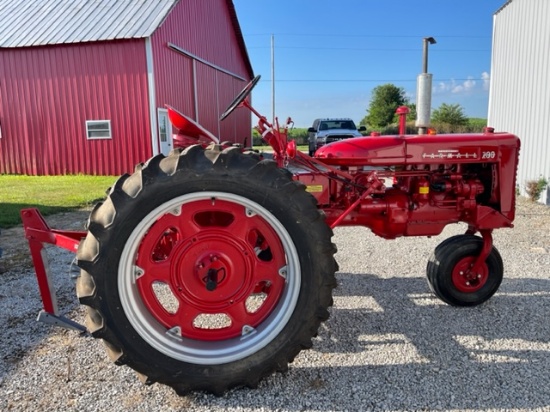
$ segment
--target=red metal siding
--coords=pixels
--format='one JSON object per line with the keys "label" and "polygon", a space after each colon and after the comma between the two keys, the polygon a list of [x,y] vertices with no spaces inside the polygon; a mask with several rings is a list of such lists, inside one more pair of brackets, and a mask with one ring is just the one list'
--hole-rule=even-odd
{"label": "red metal siding", "polygon": [[198,62],[196,64],[196,89],[198,113],[197,119],[200,124],[217,136],[221,137],[219,133],[219,115],[217,105],[218,96],[217,71],[213,68]]}
{"label": "red metal siding", "polygon": [[[221,123],[221,128],[220,135],[221,139],[251,145],[251,114],[249,110],[244,108],[237,108],[232,114]],[[241,81],[223,73],[218,73],[219,95],[218,103],[219,113],[222,113],[246,85],[246,82]],[[249,95],[249,100],[253,97]]]}
{"label": "red metal siding", "polygon": [[[234,115],[235,127],[235,135],[239,138],[238,142],[245,143],[249,146],[252,146],[251,129],[251,116],[255,125],[256,117],[251,115],[247,109],[237,109]],[[233,88],[235,91],[235,95],[242,90],[242,88],[246,85],[240,82],[236,82],[233,78]],[[252,95],[250,95],[249,98],[252,103]]]}
{"label": "red metal siding", "polygon": [[156,45],[166,47],[166,42],[171,42],[191,53],[209,62],[235,73],[244,78],[249,78],[245,58],[240,50],[227,4],[227,0],[184,0],[178,2],[165,21],[152,37]]}
{"label": "red metal siding", "polygon": [[[240,111],[223,122],[218,121],[219,116],[238,91],[242,89],[249,77],[247,58],[240,49],[226,0],[188,0],[179,2],[161,26],[152,37],[156,100],[158,107],[168,104],[199,121],[205,127],[223,140],[242,141],[246,137],[250,140],[250,114],[245,111]],[[207,62],[210,66],[193,59],[169,48],[169,42]],[[244,81],[224,73],[211,65],[217,66],[246,80]],[[196,91],[194,86],[193,75],[196,80]],[[236,129],[236,118],[240,127]]]}
{"label": "red metal siding", "polygon": [[[0,50],[0,173],[13,173],[37,175],[76,174],[117,175],[132,171],[135,164],[145,160],[152,155],[146,48],[146,39],[138,39]],[[239,141],[250,137],[250,113],[240,109],[222,124],[217,118],[250,77],[249,61],[235,30],[233,8],[228,0],[185,0],[178,3],[151,39],[155,94],[154,99],[157,108],[169,104],[201,122],[207,128],[225,140]],[[85,120],[111,120],[112,139],[87,140]],[[204,60],[206,64],[168,48],[169,41]]]}
{"label": "red metal siding", "polygon": [[165,44],[153,46],[155,83],[156,101],[157,108],[163,108],[167,104],[174,107],[186,115],[195,118],[196,116],[195,112],[193,78],[193,62],[191,58],[169,50]]}
{"label": "red metal siding", "polygon": [[[242,85],[240,89],[244,87],[245,83],[231,77],[223,73],[218,73],[218,82],[220,90],[218,102],[218,112],[223,113],[238,93],[235,83],[238,83]],[[230,116],[220,123],[220,139],[225,141],[240,142],[242,143],[244,136],[236,134],[236,119],[241,115],[243,111],[248,112],[248,110],[240,108],[237,108]],[[248,132],[250,135],[250,126]]]}
{"label": "red metal siding", "polygon": [[[0,121],[2,132],[0,143],[0,173],[15,173],[37,175],[70,174],[81,173],[99,175],[107,174],[116,175],[132,171],[135,164],[151,156],[150,129],[144,40],[106,42],[17,49],[4,49],[0,51]],[[111,120],[112,139],[86,140],[85,120]]]}

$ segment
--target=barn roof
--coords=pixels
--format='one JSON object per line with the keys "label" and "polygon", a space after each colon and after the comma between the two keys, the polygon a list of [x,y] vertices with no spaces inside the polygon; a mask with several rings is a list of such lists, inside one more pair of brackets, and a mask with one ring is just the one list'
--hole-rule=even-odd
{"label": "barn roof", "polygon": [[[149,37],[161,24],[171,10],[179,0],[0,0],[0,47],[10,48],[85,42]],[[232,1],[227,0],[232,17],[232,22],[239,36],[242,36]]]}
{"label": "barn roof", "polygon": [[[0,0],[0,48],[14,48],[88,42],[150,37],[163,22],[171,10],[181,0]],[[243,54],[249,75],[253,77],[253,72],[243,37],[232,0],[226,0],[239,46]]]}
{"label": "barn roof", "polygon": [[0,47],[9,48],[121,39],[142,38],[149,37],[160,25],[178,0],[19,0],[0,0]]}

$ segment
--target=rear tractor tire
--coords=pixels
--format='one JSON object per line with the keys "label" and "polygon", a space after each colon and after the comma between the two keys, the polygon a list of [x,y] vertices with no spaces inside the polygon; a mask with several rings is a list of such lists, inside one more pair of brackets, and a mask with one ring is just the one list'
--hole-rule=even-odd
{"label": "rear tractor tire", "polygon": [[180,394],[201,389],[219,395],[230,388],[242,386],[255,387],[261,379],[275,371],[284,371],[300,350],[309,348],[321,322],[328,318],[337,267],[333,256],[336,250],[331,241],[332,234],[314,200],[287,171],[253,154],[243,154],[240,149],[212,145],[207,150],[197,145],[180,152],[174,151],[167,157],[158,155],[139,167],[133,175],[122,176],[111,189],[105,201],[94,209],[89,220],[87,237],[81,242],[77,256],[81,273],[76,289],[81,303],[88,306],[87,326],[93,336],[104,340],[110,357],[119,365],[125,364],[136,370],[146,384],[158,382],[171,386]]}
{"label": "rear tractor tire", "polygon": [[455,306],[474,306],[484,303],[496,293],[503,279],[503,264],[501,256],[496,248],[492,247],[489,255],[477,274],[468,273],[483,248],[483,239],[477,236],[469,235],[456,235],[445,240],[436,247],[427,265],[427,278],[429,286],[436,296],[448,304]]}

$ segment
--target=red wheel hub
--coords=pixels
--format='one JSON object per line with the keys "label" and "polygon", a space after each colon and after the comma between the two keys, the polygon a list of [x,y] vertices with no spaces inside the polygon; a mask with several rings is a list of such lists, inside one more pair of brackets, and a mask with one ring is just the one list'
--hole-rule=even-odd
{"label": "red wheel hub", "polygon": [[481,264],[478,271],[475,274],[471,269],[476,261],[476,257],[466,257],[460,260],[455,266],[452,273],[452,282],[456,289],[464,293],[472,293],[481,289],[487,281],[488,277],[488,268],[485,263]]}
{"label": "red wheel hub", "polygon": [[175,287],[174,293],[182,300],[212,312],[216,310],[223,310],[229,307],[235,302],[247,298],[246,294],[250,289],[249,284],[254,281],[252,277],[253,259],[248,259],[247,252],[243,253],[239,250],[246,249],[246,245],[235,243],[235,239],[227,237],[222,233],[196,237],[191,244],[178,250],[178,256],[174,258],[175,264],[175,270],[171,270],[170,284]]}
{"label": "red wheel hub", "polygon": [[[155,319],[169,330],[179,332],[183,337],[201,340],[219,340],[233,338],[249,332],[259,325],[274,309],[284,291],[286,258],[283,247],[274,229],[259,215],[240,204],[218,199],[207,199],[185,204],[180,208],[158,218],[141,240],[135,263],[137,289],[146,308]],[[157,290],[159,285],[164,287],[162,293]]]}

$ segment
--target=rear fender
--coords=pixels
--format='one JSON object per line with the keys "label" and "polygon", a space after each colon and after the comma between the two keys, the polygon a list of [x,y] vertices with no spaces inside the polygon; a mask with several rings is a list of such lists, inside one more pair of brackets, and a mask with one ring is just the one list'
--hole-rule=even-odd
{"label": "rear fender", "polygon": [[168,105],[166,105],[168,112],[168,116],[171,123],[179,132],[173,137],[175,147],[184,148],[196,144],[205,144],[207,145],[211,143],[219,144],[219,138],[214,135],[195,121]]}

